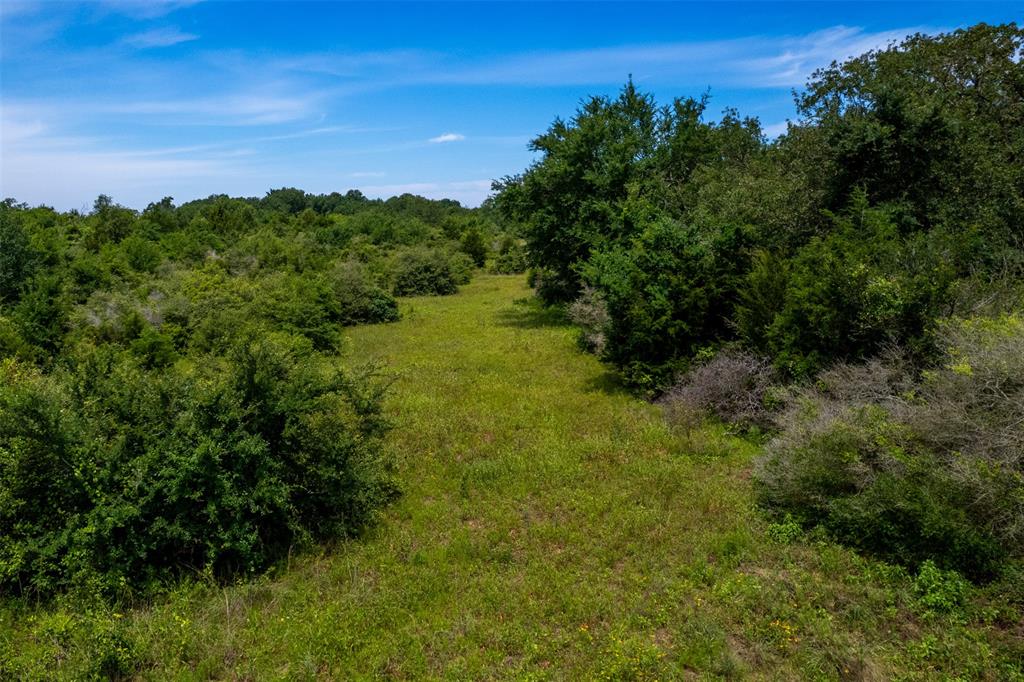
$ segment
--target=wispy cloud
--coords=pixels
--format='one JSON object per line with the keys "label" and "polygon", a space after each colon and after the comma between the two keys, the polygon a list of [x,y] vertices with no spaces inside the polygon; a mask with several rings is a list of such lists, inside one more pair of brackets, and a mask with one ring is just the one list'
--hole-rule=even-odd
{"label": "wispy cloud", "polygon": [[447,143],[465,140],[465,136],[457,133],[448,132],[429,139],[428,141],[432,143]]}
{"label": "wispy cloud", "polygon": [[195,34],[186,33],[175,27],[163,27],[127,36],[122,42],[129,46],[140,49],[167,47],[186,42],[197,40],[199,36]]}
{"label": "wispy cloud", "polygon": [[198,155],[190,152],[199,151],[199,146],[189,149],[124,150],[110,147],[107,139],[84,136],[68,136],[53,128],[45,113],[5,104],[0,114],[0,128],[3,132],[3,154],[0,163],[0,195],[65,207],[78,206],[85,198],[115,191],[138,204],[148,197],[165,192],[167,187],[184,177],[198,180],[229,177],[237,169],[225,155]]}
{"label": "wispy cloud", "polygon": [[[466,140],[466,112],[437,101],[424,113],[409,106],[424,87],[462,95],[466,91],[516,97],[526,88],[567,87],[580,91],[609,91],[632,73],[643,87],[662,95],[696,93],[708,86],[757,93],[758,102],[783,100],[759,112],[773,123],[764,127],[770,137],[784,132],[790,88],[801,86],[815,69],[928,29],[912,26],[880,32],[841,25],[805,34],[748,36],[731,39],[609,45],[578,49],[460,52],[453,49],[309,50],[282,43],[261,48],[212,48],[214,30],[171,14],[194,1],[109,0],[88,5],[0,0],[5,38],[0,46],[5,78],[0,127],[0,166],[3,194],[73,206],[102,191],[139,206],[165,193],[194,196],[232,189],[248,195],[270,186],[293,185],[330,190],[364,181],[378,183],[359,188],[377,197],[406,191],[478,204],[490,191],[490,180],[432,181],[434,174],[415,175],[438,146]],[[489,147],[487,160],[452,159],[451,173],[467,177],[498,175],[529,162],[521,123],[494,121],[491,135],[471,135],[473,152]],[[98,41],[66,41],[61,36],[109,22]],[[160,51],[182,43],[191,49]],[[342,125],[347,121],[391,126]]]}
{"label": "wispy cloud", "polygon": [[96,6],[102,11],[116,12],[137,19],[152,19],[162,17],[178,10],[198,4],[203,0],[100,0]]}
{"label": "wispy cloud", "polygon": [[175,118],[178,124],[219,125],[257,125],[280,124],[308,118],[313,115],[317,97],[316,93],[280,94],[256,91],[231,93],[205,97],[177,99],[173,98],[105,103],[99,107],[109,113],[154,116],[169,116]]}
{"label": "wispy cloud", "polygon": [[7,0],[4,2],[0,3],[0,19],[11,18],[21,15],[32,14],[38,11],[42,8],[42,3],[38,0]]}
{"label": "wispy cloud", "polygon": [[788,87],[801,86],[815,69],[889,44],[915,32],[935,32],[935,28],[911,27],[875,32],[856,27],[836,26],[807,34],[784,36],[756,36],[725,40],[618,46],[589,49],[548,51],[510,55],[461,68],[444,69],[425,77],[440,82],[470,85],[517,85],[552,86],[620,83],[630,74],[641,74],[640,80],[693,86]]}

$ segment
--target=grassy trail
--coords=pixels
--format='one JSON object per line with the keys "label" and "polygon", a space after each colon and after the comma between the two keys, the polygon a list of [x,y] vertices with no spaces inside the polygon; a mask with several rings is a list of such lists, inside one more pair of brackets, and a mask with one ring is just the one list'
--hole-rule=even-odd
{"label": "grassy trail", "polygon": [[160,604],[128,614],[117,625],[147,662],[138,674],[152,679],[678,679],[733,676],[778,679],[889,679],[897,673],[922,678],[942,672],[970,677],[1003,677],[1013,643],[985,624],[924,618],[917,609],[907,576],[826,543],[781,543],[768,538],[766,523],[754,508],[748,468],[755,447],[711,429],[683,438],[668,431],[657,409],[624,393],[595,359],[576,351],[573,330],[530,303],[521,277],[484,276],[453,297],[406,299],[404,320],[395,324],[353,328],[349,336],[354,360],[382,360],[399,373],[389,404],[398,421],[392,437],[403,494],[365,538],[293,561],[276,576],[224,589],[201,585],[184,588]]}

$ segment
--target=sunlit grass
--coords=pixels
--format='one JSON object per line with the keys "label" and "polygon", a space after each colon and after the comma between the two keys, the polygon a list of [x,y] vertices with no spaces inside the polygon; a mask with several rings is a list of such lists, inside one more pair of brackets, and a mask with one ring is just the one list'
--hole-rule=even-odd
{"label": "sunlit grass", "polygon": [[748,466],[758,447],[712,426],[690,435],[672,434],[655,407],[631,397],[594,358],[576,351],[574,332],[556,315],[535,307],[521,277],[482,276],[453,297],[405,299],[400,323],[354,328],[348,333],[349,356],[354,362],[384,361],[397,375],[389,403],[396,427],[390,440],[403,493],[365,537],[293,559],[268,576],[234,586],[187,584],[154,605],[122,611],[103,606],[7,607],[0,618],[0,678],[76,677],[120,668],[149,679],[367,679],[670,679],[744,676],[784,679],[878,679],[950,676],[1012,680],[1023,660],[1018,610],[987,605],[982,594],[954,614],[927,614],[903,572],[806,536],[783,545],[754,506]]}

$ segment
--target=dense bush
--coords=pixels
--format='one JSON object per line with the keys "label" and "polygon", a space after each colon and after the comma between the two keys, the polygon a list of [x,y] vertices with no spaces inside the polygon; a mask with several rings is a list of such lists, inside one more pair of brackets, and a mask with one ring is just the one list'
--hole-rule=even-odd
{"label": "dense bush", "polygon": [[33,266],[33,256],[28,238],[22,227],[19,214],[5,202],[0,207],[0,301],[16,298],[22,284],[31,273]]}
{"label": "dense bush", "polygon": [[387,291],[376,284],[365,266],[357,261],[346,261],[337,265],[330,275],[330,282],[339,305],[338,319],[340,323],[347,325],[366,323],[376,323],[396,321],[399,317],[397,302]]}
{"label": "dense bush", "polygon": [[500,243],[498,252],[491,265],[491,272],[498,274],[517,274],[525,272],[529,266],[525,247],[519,241],[507,235]]}
{"label": "dense bush", "polygon": [[461,251],[470,257],[475,266],[483,268],[489,252],[484,235],[478,227],[472,226],[461,235],[459,243]]}
{"label": "dense bush", "polygon": [[699,363],[681,376],[659,399],[671,423],[687,427],[709,416],[744,427],[770,427],[772,423],[774,373],[770,362],[741,350],[727,349],[715,354],[711,359]]}
{"label": "dense bush", "polygon": [[935,357],[934,321],[955,312],[964,283],[1019,282],[1024,271],[1024,169],[1019,160],[1024,154],[1024,30],[1013,25],[983,25],[936,36],[920,35],[815,72],[796,100],[799,117],[778,140],[767,142],[757,121],[727,109],[717,122],[703,120],[709,99],[677,99],[663,107],[628,82],[617,98],[589,98],[569,120],[558,119],[531,143],[539,158],[521,174],[496,183],[495,209],[522,229],[538,297],[551,304],[575,300],[585,285],[600,291],[607,301],[610,318],[604,355],[631,385],[653,392],[665,389],[702,349],[740,341],[791,378],[806,378],[834,362],[864,360],[895,341],[920,363]]}
{"label": "dense bush", "polygon": [[455,293],[457,287],[455,275],[452,271],[449,255],[440,250],[423,247],[405,249],[397,253],[392,264],[393,278],[393,293],[397,296],[430,295],[443,295]]}
{"label": "dense bush", "polygon": [[861,367],[841,366],[821,375],[815,387],[803,390],[780,420],[781,431],[757,466],[756,477],[763,502],[810,525],[820,524],[846,542],[899,562],[919,563],[926,560],[979,577],[991,575],[1005,559],[1024,555],[1024,320],[1013,315],[999,319],[949,323],[942,329],[943,364],[928,370],[916,382],[895,361],[876,361]]}
{"label": "dense bush", "polygon": [[[948,310],[954,276],[940,238],[901,237],[912,228],[895,221],[891,210],[869,207],[863,193],[855,193],[853,201],[842,216],[833,217],[832,231],[826,237],[815,238],[798,250],[787,264],[763,261],[748,276],[745,314],[736,316],[752,346],[774,357],[777,365],[793,376],[808,376],[835,358],[850,360],[862,359],[880,352],[887,344],[898,343],[920,355],[930,351],[930,334],[936,318]],[[751,303],[756,296],[769,305],[777,303],[777,310]],[[756,329],[755,315],[766,324]],[[763,272],[766,267],[779,268],[774,274]]]}
{"label": "dense bush", "polygon": [[460,251],[450,254],[448,261],[453,280],[456,285],[463,285],[469,283],[477,266],[473,259],[467,253]]}
{"label": "dense bush", "polygon": [[[390,277],[396,276],[399,290],[447,294],[476,271],[471,256],[461,252],[458,236],[470,226],[483,238],[493,239],[494,222],[453,202],[409,197],[374,202],[357,193],[316,195],[285,187],[257,200],[215,196],[176,207],[168,197],[138,213],[99,196],[91,213],[61,212],[4,201],[0,206],[0,591],[44,596],[77,589],[113,596],[144,593],[184,572],[202,571],[218,578],[262,569],[296,545],[354,534],[393,492],[380,444],[385,422],[380,413],[381,385],[373,375],[342,369],[337,355],[344,325],[394,321],[399,315]],[[463,231],[446,236],[447,224],[460,225]]]}
{"label": "dense bush", "polygon": [[628,382],[643,389],[654,390],[664,385],[683,368],[696,352],[725,334],[744,262],[743,251],[745,236],[741,230],[724,230],[708,233],[667,220],[653,222],[627,249],[619,248],[593,255],[585,276],[604,295],[610,316],[603,356],[618,366]]}
{"label": "dense bush", "polygon": [[128,354],[109,347],[84,347],[71,357],[69,367],[49,376],[13,360],[3,361],[0,406],[0,582],[4,590],[45,595],[69,587],[89,585],[107,594],[143,589],[181,570],[205,570],[217,576],[262,568],[296,544],[355,532],[391,493],[386,463],[380,458],[378,440],[386,425],[380,414],[381,385],[369,377],[343,373],[311,349],[309,343],[280,333],[240,338],[229,357],[171,371],[148,371]]}

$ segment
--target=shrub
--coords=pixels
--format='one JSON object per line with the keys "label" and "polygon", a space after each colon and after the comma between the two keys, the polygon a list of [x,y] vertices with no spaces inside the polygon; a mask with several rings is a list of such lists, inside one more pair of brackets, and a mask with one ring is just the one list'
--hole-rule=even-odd
{"label": "shrub", "polygon": [[452,278],[456,285],[461,285],[468,284],[471,280],[473,274],[477,266],[472,258],[467,254],[460,251],[456,251],[449,256],[449,266],[452,274]]}
{"label": "shrub", "polygon": [[[834,231],[803,246],[787,265],[769,257],[758,261],[748,277],[747,286],[757,292],[747,291],[738,312],[738,324],[745,338],[754,343],[764,343],[763,350],[773,356],[777,365],[796,377],[809,376],[837,360],[861,360],[881,352],[885,346],[896,342],[920,356],[927,353],[934,320],[950,299],[953,274],[942,252],[926,238],[902,236],[910,227],[901,223],[899,212],[893,207],[870,207],[864,194],[857,192],[843,216],[833,216]],[[767,321],[768,326],[758,329],[755,324]]]}
{"label": "shrub", "polygon": [[654,218],[627,249],[616,249],[592,255],[585,277],[607,300],[610,322],[608,326],[604,356],[618,367],[629,384],[650,391],[662,390],[700,349],[716,343],[726,335],[737,288],[746,260],[744,253],[745,231],[737,227],[709,232],[667,219]]}
{"label": "shrub", "polygon": [[727,349],[716,354],[708,361],[698,364],[687,372],[659,398],[671,422],[688,423],[705,416],[710,416],[745,427],[765,427],[771,424],[771,412],[767,404],[774,377],[771,363],[767,360],[739,350]]}
{"label": "shrub", "polygon": [[348,218],[345,226],[348,231],[354,234],[362,234],[367,236],[376,244],[380,245],[413,244],[422,243],[430,237],[432,231],[429,225],[416,217],[403,215],[378,209],[373,209],[360,212]]}
{"label": "shrub", "polygon": [[822,525],[841,540],[895,561],[916,565],[931,559],[939,567],[956,569],[978,579],[993,575],[1007,559],[1024,555],[1024,375],[1024,320],[1013,316],[993,320],[974,320],[946,323],[941,334],[946,347],[943,362],[915,380],[892,361],[876,361],[865,367],[840,366],[823,374],[815,386],[802,390],[779,422],[781,430],[757,464],[755,476],[762,504],[789,513],[806,525]]}
{"label": "shrub", "polygon": [[448,257],[443,251],[420,247],[405,250],[398,253],[393,261],[392,268],[394,284],[393,293],[397,296],[430,295],[444,295],[456,293],[457,287]]}
{"label": "shrub", "polygon": [[151,326],[146,325],[140,334],[130,345],[131,351],[139,360],[143,367],[148,369],[168,366],[177,359],[177,353],[175,349],[173,339],[167,334],[163,333]]}
{"label": "shrub", "polygon": [[780,544],[790,544],[796,540],[803,532],[803,528],[791,517],[787,515],[781,522],[771,523],[767,526],[766,533],[771,540]]}
{"label": "shrub", "polygon": [[12,317],[25,341],[47,352],[53,352],[60,348],[68,323],[68,302],[59,276],[42,272],[37,274],[23,287],[21,296],[18,302],[12,309]]}
{"label": "shrub", "polygon": [[488,249],[482,232],[478,227],[474,226],[467,229],[461,236],[459,243],[459,247],[461,251],[469,256],[474,264],[478,267],[482,267],[486,261],[488,253]]}
{"label": "shrub", "polygon": [[137,272],[145,272],[150,273],[154,271],[161,260],[162,256],[159,246],[154,242],[132,234],[119,244],[118,248],[128,267]]}
{"label": "shrub", "polygon": [[22,284],[29,276],[34,268],[34,256],[17,212],[5,202],[0,204],[0,303],[5,299],[12,299],[16,297]]}
{"label": "shrub", "polygon": [[259,301],[252,304],[252,312],[273,322],[276,328],[308,337],[321,350],[333,347],[338,341],[337,323],[341,316],[340,302],[326,277],[319,275],[297,275],[285,272],[276,272],[258,280],[261,297]]}
{"label": "shrub", "polygon": [[393,492],[378,442],[386,426],[380,412],[383,386],[369,375],[341,372],[300,338],[276,334],[241,338],[228,358],[210,358],[192,370],[146,371],[125,354],[108,347],[81,351],[67,371],[49,376],[8,360],[0,366],[0,579],[4,591],[45,595],[73,587],[85,587],[109,594],[144,590],[182,571],[203,570],[218,576],[258,570],[288,551],[293,544],[354,533]]}
{"label": "shrub", "polygon": [[914,581],[914,587],[920,602],[928,611],[952,611],[960,605],[969,589],[969,585],[957,572],[942,570],[931,560],[926,560],[922,564]]}
{"label": "shrub", "polygon": [[366,266],[359,262],[350,260],[341,263],[335,267],[330,276],[331,284],[340,307],[339,320],[342,324],[349,325],[364,323],[379,323],[396,321],[400,317],[396,300],[390,294],[375,283]]}
{"label": "shrub", "polygon": [[567,313],[570,320],[580,327],[579,344],[586,351],[600,355],[604,350],[610,318],[607,303],[603,295],[593,287],[585,286],[582,291],[581,296],[568,306]]}
{"label": "shrub", "polygon": [[573,299],[578,293],[572,282],[561,277],[553,271],[542,268],[531,268],[527,273],[527,284],[534,289],[536,294],[541,301],[549,304]]}
{"label": "shrub", "polygon": [[495,274],[519,274],[525,272],[528,267],[527,253],[523,245],[519,240],[506,236],[501,242],[498,253],[491,266],[491,272]]}

